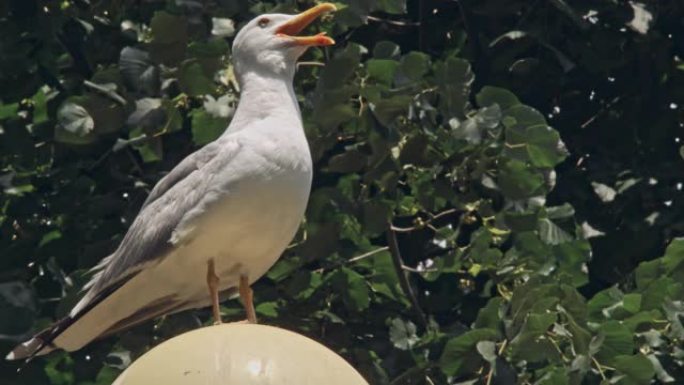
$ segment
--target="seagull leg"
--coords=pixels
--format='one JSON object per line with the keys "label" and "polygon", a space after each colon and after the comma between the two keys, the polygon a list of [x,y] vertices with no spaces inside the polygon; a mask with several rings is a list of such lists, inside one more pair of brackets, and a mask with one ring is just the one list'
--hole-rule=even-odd
{"label": "seagull leg", "polygon": [[255,311],[253,303],[253,292],[250,287],[248,277],[245,275],[241,275],[239,285],[239,293],[244,307],[247,314],[247,319],[249,323],[256,324],[257,320]]}
{"label": "seagull leg", "polygon": [[219,307],[219,291],[218,293],[219,277],[215,273],[214,259],[210,259],[208,263],[207,276],[207,283],[209,291],[212,301],[212,309],[214,321],[214,324],[217,325],[222,323]]}

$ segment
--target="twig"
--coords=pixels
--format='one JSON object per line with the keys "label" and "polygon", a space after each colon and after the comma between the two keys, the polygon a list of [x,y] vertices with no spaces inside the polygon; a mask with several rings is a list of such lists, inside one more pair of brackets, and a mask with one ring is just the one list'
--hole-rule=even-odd
{"label": "twig", "polygon": [[592,123],[600,116],[613,106],[620,101],[621,97],[622,96],[617,96],[600,108],[593,116],[583,123],[580,127],[583,129],[585,128]]}
{"label": "twig", "polygon": [[332,266],[321,268],[314,271],[321,273],[325,271],[349,264],[354,263],[359,261],[373,256],[381,252],[386,251],[389,249],[386,245],[365,253],[337,263]]}
{"label": "twig", "polygon": [[368,15],[366,18],[371,21],[384,23],[396,26],[403,27],[411,27],[420,26],[420,22],[400,21],[389,20],[380,18],[373,16]]}
{"label": "twig", "polygon": [[410,232],[427,227],[431,228],[431,229],[435,230],[434,227],[430,226],[433,222],[441,218],[457,212],[457,209],[450,209],[435,215],[428,214],[432,217],[426,221],[424,221],[415,226],[409,227],[400,227],[392,226],[391,229],[395,232]]}
{"label": "twig", "polygon": [[126,100],[115,92],[100,85],[87,80],[84,80],[83,84],[85,87],[97,92],[109,98],[123,106],[127,104]]}
{"label": "twig", "polygon": [[424,2],[421,0],[419,0],[418,9],[419,14],[418,17],[419,22],[418,31],[418,43],[419,49],[420,51],[424,51],[424,32],[422,26],[422,24],[424,20]]}
{"label": "twig", "polygon": [[113,151],[111,150],[113,149],[108,149],[110,150],[105,151],[93,164],[88,167],[88,171],[91,171],[99,166],[106,158],[110,156]]}
{"label": "twig", "polygon": [[603,380],[606,380],[606,377],[603,371],[600,363],[593,357],[592,356],[592,361],[595,365],[598,370],[600,375]]}
{"label": "twig", "polygon": [[348,263],[353,263],[358,261],[369,257],[381,252],[386,251],[390,248],[386,246],[385,247],[381,247],[376,249],[360,255],[349,259],[345,262]]}
{"label": "twig", "polygon": [[125,152],[128,156],[137,172],[142,175],[144,173],[141,166],[139,164],[137,160],[131,150],[130,147],[126,147],[126,151]]}
{"label": "twig", "polygon": [[437,269],[427,269],[423,270],[415,268],[408,266],[404,265],[403,264],[402,269],[409,272],[422,274],[424,273],[435,272],[439,270]]}
{"label": "twig", "polygon": [[403,268],[404,264],[400,252],[396,235],[390,220],[388,223],[388,228],[386,233],[388,246],[392,259],[394,268],[396,273],[402,290],[409,299],[412,305],[412,308],[424,328],[428,329],[428,323],[427,318],[423,312],[417,299],[411,287],[406,274]]}
{"label": "twig", "polygon": [[296,63],[297,69],[301,66],[316,66],[321,67],[325,66],[325,63],[321,62],[313,61],[302,61]]}
{"label": "twig", "polygon": [[508,340],[506,339],[505,338],[501,345],[498,351],[498,355],[501,356],[503,353],[507,345]]}

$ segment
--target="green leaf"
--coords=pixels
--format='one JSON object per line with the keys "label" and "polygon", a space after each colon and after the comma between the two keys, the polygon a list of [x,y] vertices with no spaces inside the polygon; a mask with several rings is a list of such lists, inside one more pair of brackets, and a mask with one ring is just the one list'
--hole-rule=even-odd
{"label": "green leaf", "polygon": [[482,108],[462,122],[455,118],[453,118],[448,122],[453,131],[453,136],[458,139],[465,139],[468,143],[477,145],[481,143],[483,137],[490,137],[485,134],[491,132],[498,127],[501,120],[501,111],[498,105],[492,105],[494,106]]}
{"label": "green leaf", "polygon": [[641,306],[642,295],[638,293],[631,293],[624,296],[623,301],[623,305],[624,309],[631,313],[636,313],[640,310]]}
{"label": "green leaf", "polygon": [[655,371],[652,364],[647,357],[641,354],[634,355],[621,355],[616,357],[613,361],[612,366],[624,376],[618,383],[626,385],[645,385],[650,384],[652,379],[655,375]]}
{"label": "green leaf", "polygon": [[409,104],[412,102],[413,98],[406,95],[400,95],[389,98],[380,99],[377,103],[372,104],[371,108],[374,114],[383,125],[390,127],[394,125],[396,118],[407,113],[409,108]]}
{"label": "green leaf", "polygon": [[402,73],[412,81],[418,81],[422,79],[429,70],[430,66],[430,57],[425,53],[414,51],[412,51],[402,57],[400,68]]}
{"label": "green leaf", "polygon": [[279,282],[285,279],[300,267],[300,263],[295,259],[291,259],[281,258],[276,263],[267,273],[267,277],[275,282]]}
{"label": "green leaf", "polygon": [[548,218],[554,220],[571,218],[575,215],[575,211],[572,205],[566,203],[560,206],[546,207],[546,211]]}
{"label": "green leaf", "polygon": [[552,245],[558,245],[563,243],[568,242],[573,240],[573,236],[564,230],[549,219],[545,218],[539,220],[539,235],[542,240],[546,243]]}
{"label": "green leaf", "polygon": [[465,60],[453,57],[449,57],[445,62],[435,64],[435,74],[440,93],[442,97],[440,100],[440,107],[446,118],[456,117],[460,119],[465,118],[465,113],[469,106],[469,98],[470,88],[474,80],[474,76],[470,64]]}
{"label": "green leaf", "polygon": [[188,33],[188,24],[185,17],[173,15],[164,11],[156,11],[150,23],[150,27],[152,35],[152,41],[149,47],[151,55],[156,61],[168,65],[175,65],[184,58],[187,45]]}
{"label": "green leaf", "polygon": [[322,275],[319,273],[315,273],[305,270],[300,270],[295,273],[291,280],[287,283],[286,294],[294,299],[304,301],[308,299],[316,292],[323,282]]}
{"label": "green leaf", "polygon": [[180,68],[179,79],[180,86],[182,91],[191,96],[197,96],[211,93],[215,90],[215,86],[211,80],[205,74],[199,62],[194,60],[187,60],[182,63]]}
{"label": "green leaf", "polygon": [[103,366],[98,373],[94,384],[101,385],[109,385],[113,383],[121,373],[121,371],[114,368],[110,366]]}
{"label": "green leaf", "polygon": [[153,132],[163,125],[166,120],[166,114],[162,107],[162,100],[155,98],[142,98],[135,101],[135,110],[127,119],[126,124],[130,126],[142,128],[144,130]]}
{"label": "green leaf", "polygon": [[348,268],[342,268],[335,273],[333,281],[338,293],[339,293],[348,309],[354,311],[359,312],[367,309],[370,304],[370,291],[363,276]]}
{"label": "green leaf", "polygon": [[[409,302],[401,288],[394,268],[392,258],[389,252],[385,251],[379,253],[372,258],[371,267],[374,273],[370,280],[371,287],[374,291],[383,295],[408,307]],[[382,222],[386,224],[386,220]]]}
{"label": "green leaf", "polygon": [[376,6],[375,8],[384,12],[391,14],[405,14],[407,11],[406,4],[406,0],[376,0]]}
{"label": "green leaf", "polygon": [[523,162],[513,159],[503,163],[500,167],[498,179],[498,183],[504,195],[510,199],[522,199],[542,194],[542,189],[544,182],[543,176],[528,166]]}
{"label": "green leaf", "polygon": [[487,303],[485,307],[481,308],[478,313],[477,318],[474,324],[474,328],[484,328],[496,330],[500,329],[501,325],[501,315],[503,312],[504,299],[500,297],[492,297]]}
{"label": "green leaf", "polygon": [[345,83],[354,73],[357,69],[361,59],[361,50],[360,46],[351,44],[328,61],[321,71],[319,78],[319,82],[317,86],[317,92],[319,92],[336,89],[345,85]]}
{"label": "green leaf", "polygon": [[664,302],[662,307],[665,312],[667,318],[670,322],[671,331],[670,335],[678,339],[684,339],[684,322],[681,320],[684,320],[684,303],[681,301],[674,301],[669,299]]}
{"label": "green leaf", "polygon": [[[44,90],[50,90],[44,87],[33,95],[32,100],[34,104],[33,109],[33,123],[36,124],[47,122],[49,119],[47,107],[47,102],[48,96],[46,95]],[[0,120],[4,119],[3,118],[2,106],[0,106]]]}
{"label": "green leaf", "polygon": [[[652,309],[654,310],[642,311],[627,317],[622,320],[623,324],[634,334],[637,330],[642,330],[649,327],[657,327],[663,324],[662,316],[662,312],[659,310]],[[673,324],[673,329],[675,328]]]}
{"label": "green leaf", "polygon": [[478,342],[483,341],[498,340],[498,331],[491,329],[475,329],[466,332],[459,336],[449,339],[445,346],[439,361],[439,365],[444,373],[449,376],[454,376],[474,370],[481,364],[482,358],[476,349]]}
{"label": "green leaf", "polygon": [[618,304],[622,299],[624,295],[618,288],[614,286],[599,292],[596,294],[588,301],[587,306],[591,320],[597,321],[605,319],[605,314],[604,310]]}
{"label": "green leaf", "polygon": [[77,104],[67,102],[60,107],[57,114],[58,124],[65,130],[70,133],[80,137],[86,136],[92,132],[94,128],[94,121],[88,112],[85,108]]}
{"label": "green leaf", "polygon": [[69,357],[65,352],[60,354],[51,356],[44,368],[46,374],[50,381],[51,385],[70,385],[75,383],[75,375],[72,369],[73,363],[73,359]]}
{"label": "green leaf", "polygon": [[494,366],[497,358],[496,348],[496,344],[491,341],[481,341],[477,343],[476,348],[478,352],[482,357],[482,358],[493,366]]}
{"label": "green leaf", "polygon": [[563,309],[562,314],[566,317],[567,321],[567,329],[571,332],[572,336],[573,347],[578,354],[589,354],[589,346],[591,342],[592,334],[582,325],[575,321],[574,317],[569,313]]}
{"label": "green leaf", "polygon": [[11,104],[0,104],[0,120],[2,120],[15,117],[17,116],[18,108],[19,107],[18,103],[13,103]]}
{"label": "green leaf", "polygon": [[398,62],[394,60],[380,59],[371,59],[366,62],[367,70],[370,78],[375,80],[383,84],[388,86],[392,84],[396,70],[399,66]]}
{"label": "green leaf", "polygon": [[38,245],[39,248],[44,246],[55,240],[62,238],[62,234],[61,231],[57,230],[53,230],[43,235]]}
{"label": "green leaf", "polygon": [[57,113],[57,126],[55,132],[55,139],[60,142],[71,144],[86,144],[91,143],[98,138],[93,131],[95,126],[95,122],[87,110],[81,105],[70,102],[66,102],[60,108]]}
{"label": "green leaf", "polygon": [[563,367],[552,366],[542,369],[545,373],[534,385],[570,385],[570,377],[566,371]]}
{"label": "green leaf", "polygon": [[524,105],[515,105],[505,111],[505,116],[512,119],[507,125],[507,128],[518,130],[523,130],[528,127],[541,125],[542,126],[546,126],[547,124],[546,120],[542,114],[534,108]]}
{"label": "green leaf", "polygon": [[315,121],[325,130],[331,130],[355,117],[357,113],[350,105],[342,104],[336,104],[338,105],[322,108],[314,117]]}
{"label": "green leaf", "polygon": [[489,107],[496,104],[503,110],[505,110],[509,108],[520,104],[519,100],[513,93],[508,90],[501,88],[490,86],[484,86],[476,96],[476,101],[480,107]]}
{"label": "green leaf", "polygon": [[557,131],[546,125],[529,126],[525,131],[528,155],[532,165],[543,168],[551,168],[562,162],[567,156],[567,151]]}
{"label": "green leaf", "polygon": [[163,132],[168,133],[175,132],[181,129],[183,125],[183,117],[178,109],[175,105],[174,101],[167,99],[162,99],[162,106],[164,109],[167,120],[162,129]]}
{"label": "green leaf", "polygon": [[521,333],[533,333],[538,335],[543,334],[555,323],[557,319],[557,315],[554,313],[533,314],[528,315],[525,323],[522,329]]}
{"label": "green leaf", "polygon": [[634,337],[631,331],[619,321],[608,321],[600,326],[599,331],[604,338],[600,349],[596,356],[599,361],[611,365],[615,358],[620,355],[632,355],[634,348]]}
{"label": "green leaf", "polygon": [[671,279],[665,276],[651,282],[646,289],[642,291],[642,310],[647,310],[660,308],[668,295],[668,291]]}
{"label": "green leaf", "polygon": [[535,109],[522,105],[512,107],[506,111],[504,121],[506,128],[506,152],[510,157],[526,161],[539,168],[552,168],[564,160],[567,155],[567,151],[557,131],[548,126],[544,117]]}
{"label": "green leaf", "polygon": [[255,307],[255,311],[259,314],[263,316],[274,318],[278,317],[279,313],[279,305],[275,302],[261,302]]}
{"label": "green leaf", "polygon": [[390,340],[397,349],[404,350],[409,350],[420,340],[416,333],[416,326],[410,321],[404,320],[400,318],[393,318],[390,323],[390,331],[389,329]]}
{"label": "green leaf", "polygon": [[662,260],[663,265],[667,272],[670,273],[676,269],[684,266],[684,238],[676,238],[671,241],[666,250],[664,256]]}
{"label": "green leaf", "polygon": [[191,113],[192,121],[192,134],[194,143],[198,146],[206,144],[218,138],[225,130],[228,124],[227,119],[215,117],[201,109],[196,109]]}
{"label": "green leaf", "polygon": [[637,268],[635,272],[635,279],[637,286],[640,290],[644,290],[660,276],[663,272],[661,259],[655,259],[657,260],[641,262]]}
{"label": "green leaf", "polygon": [[185,18],[183,17],[170,14],[164,11],[156,11],[151,20],[150,26],[154,43],[162,44],[170,44],[178,42],[185,42],[186,36],[186,25]]}
{"label": "green leaf", "polygon": [[130,138],[129,143],[133,142],[133,147],[137,150],[145,163],[157,162],[163,159],[163,144],[160,137],[148,137],[143,133],[141,129],[137,128],[129,132]]}
{"label": "green leaf", "polygon": [[545,335],[545,334],[557,320],[557,314],[553,313],[532,313],[527,316],[519,334],[511,341],[512,355],[518,360],[524,360],[532,362],[537,362],[549,359],[550,360],[557,359],[558,354],[554,347]]}
{"label": "green leaf", "polygon": [[377,59],[396,59],[401,55],[400,47],[396,43],[389,41],[383,41],[385,40],[377,42],[373,50],[373,57]]}

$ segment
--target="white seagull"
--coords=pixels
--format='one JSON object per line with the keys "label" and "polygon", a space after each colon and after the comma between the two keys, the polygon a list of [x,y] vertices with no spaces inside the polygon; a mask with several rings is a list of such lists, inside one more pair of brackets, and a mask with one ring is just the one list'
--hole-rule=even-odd
{"label": "white seagull", "polygon": [[212,306],[215,321],[220,323],[219,298],[239,294],[244,304],[249,322],[256,322],[250,285],[273,265],[294,236],[303,217],[310,191],[312,176],[312,162],[293,85],[297,59],[311,46],[327,46],[335,43],[323,33],[312,36],[295,36],[323,13],[336,10],[334,4],[322,3],[298,15],[270,14],[257,17],[242,28],[233,42],[234,71],[241,88],[241,97],[233,120],[220,138],[187,157],[155,186],[116,251],[94,268],[96,273],[87,285],[85,295],[66,317],[17,347],[6,356],[9,360],[34,357],[58,349],[75,351],[94,340],[155,317],[188,309]]}

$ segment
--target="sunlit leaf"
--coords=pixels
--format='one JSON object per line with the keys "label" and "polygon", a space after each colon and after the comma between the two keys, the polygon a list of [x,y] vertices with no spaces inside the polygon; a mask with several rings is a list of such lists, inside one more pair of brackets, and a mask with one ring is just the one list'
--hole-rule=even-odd
{"label": "sunlit leaf", "polygon": [[416,334],[416,326],[412,322],[403,320],[399,318],[393,318],[390,324],[390,331],[389,329],[390,340],[396,348],[403,350],[409,350],[420,340]]}

